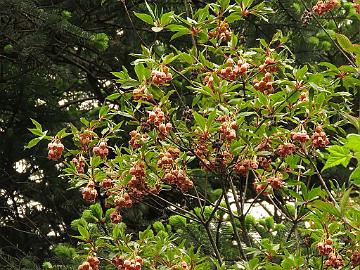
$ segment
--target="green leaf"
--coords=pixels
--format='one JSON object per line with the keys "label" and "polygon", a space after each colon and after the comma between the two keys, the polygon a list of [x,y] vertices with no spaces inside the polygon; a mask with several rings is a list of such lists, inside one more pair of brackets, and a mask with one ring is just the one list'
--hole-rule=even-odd
{"label": "green leaf", "polygon": [[146,0],[145,3],[145,4],[149,12],[154,19],[155,17],[155,15],[153,11],[147,2]]}
{"label": "green leaf", "polygon": [[181,32],[186,31],[184,32],[190,33],[190,30],[186,27],[182,25],[175,24],[171,24],[166,27],[167,28],[171,31],[174,32]]}
{"label": "green leaf", "polygon": [[99,118],[103,118],[104,117],[109,113],[110,109],[108,106],[102,106],[99,111]]}
{"label": "green leaf", "polygon": [[90,209],[91,211],[93,216],[94,216],[99,220],[101,220],[103,215],[103,211],[99,203],[96,204],[92,205],[91,204]]}
{"label": "green leaf", "polygon": [[141,63],[137,63],[139,64],[136,64],[134,69],[139,81],[141,81],[145,79],[145,68],[143,64]]}
{"label": "green leaf", "polygon": [[81,235],[84,239],[85,240],[89,240],[90,238],[90,234],[88,230],[84,227],[80,225],[78,226],[78,230]]}
{"label": "green leaf", "polygon": [[223,10],[227,9],[230,3],[230,0],[220,0],[219,2],[222,9]]}
{"label": "green leaf", "polygon": [[341,217],[341,215],[339,211],[333,204],[333,203],[321,201],[319,200],[314,202],[310,204],[320,210],[326,213],[332,214],[333,215],[337,217]]}
{"label": "green leaf", "polygon": [[323,171],[329,168],[331,168],[341,164],[342,165],[345,167],[347,166],[349,162],[352,157],[351,153],[350,153],[349,149],[343,146],[332,146],[327,149],[330,153],[330,154],[323,169],[321,170]]}
{"label": "green leaf", "polygon": [[306,65],[300,69],[296,70],[295,74],[295,78],[300,81],[301,80],[305,77],[304,76],[308,70],[308,68]]}
{"label": "green leaf", "polygon": [[53,267],[51,263],[47,261],[43,263],[42,266],[43,269],[53,269]]}
{"label": "green leaf", "polygon": [[137,17],[146,23],[152,25],[154,25],[154,21],[152,17],[152,16],[149,15],[144,13],[140,13],[134,12],[135,16]]}
{"label": "green leaf", "polygon": [[354,152],[360,152],[360,135],[358,134],[349,134],[347,137],[347,141],[345,145],[345,146]]}
{"label": "green leaf", "polygon": [[160,20],[161,26],[165,26],[169,24],[171,22],[172,18],[172,17],[174,13],[173,11],[166,13],[161,16]]}
{"label": "green leaf", "polygon": [[89,121],[83,117],[80,118],[81,124],[82,122],[85,126],[89,126]]}
{"label": "green leaf", "polygon": [[41,130],[33,128],[29,128],[28,130],[33,134],[38,136],[42,136],[43,134],[43,132]]}
{"label": "green leaf", "polygon": [[206,119],[201,115],[195,111],[193,111],[194,118],[196,122],[200,127],[203,131],[205,129],[206,125]]}
{"label": "green leaf", "polygon": [[35,138],[30,141],[27,145],[26,148],[30,149],[31,148],[38,144],[42,139],[41,137],[37,137],[39,138]]}
{"label": "green leaf", "polygon": [[337,40],[339,44],[346,52],[351,53],[353,51],[352,48],[353,46],[350,40],[349,39],[349,38],[342,34],[336,33],[335,35]]}
{"label": "green leaf", "polygon": [[353,184],[360,186],[360,167],[358,164],[358,166],[351,174],[349,178]]}
{"label": "green leaf", "polygon": [[347,208],[348,208],[348,204],[350,197],[350,195],[352,190],[351,188],[347,190],[346,190],[340,201],[340,211],[343,217],[344,216],[345,216]]}
{"label": "green leaf", "polygon": [[37,127],[35,128],[42,131],[42,127],[40,123],[33,119],[31,119],[32,123]]}
{"label": "green leaf", "polygon": [[72,133],[67,133],[66,130],[66,128],[61,129],[58,133],[57,131],[56,137],[59,139],[65,138],[66,137],[70,135]]}
{"label": "green leaf", "polygon": [[106,97],[107,100],[114,100],[118,99],[121,95],[120,93],[114,93]]}
{"label": "green leaf", "polygon": [[118,223],[120,224],[116,224],[113,229],[112,234],[113,238],[115,239],[119,239],[124,233],[125,228],[125,224],[123,223]]}

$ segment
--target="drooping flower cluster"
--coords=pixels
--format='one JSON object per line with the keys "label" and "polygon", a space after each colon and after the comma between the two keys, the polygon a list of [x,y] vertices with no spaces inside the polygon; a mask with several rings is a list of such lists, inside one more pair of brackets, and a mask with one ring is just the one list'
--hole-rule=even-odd
{"label": "drooping flower cluster", "polygon": [[293,132],[291,135],[292,140],[300,142],[302,144],[306,143],[309,139],[310,138],[306,131],[303,131],[299,132]]}
{"label": "drooping flower cluster", "polygon": [[82,191],[82,195],[84,200],[90,202],[95,202],[98,195],[98,193],[96,189],[95,188],[95,182],[93,181],[89,181],[87,185],[84,187]]}
{"label": "drooping flower cluster", "polygon": [[264,77],[259,81],[258,79],[254,79],[253,82],[254,88],[259,91],[264,93],[265,94],[271,94],[273,91],[273,87],[272,76],[270,72],[266,72]]}
{"label": "drooping flower cluster", "polygon": [[108,150],[107,143],[103,141],[101,142],[100,142],[98,146],[94,146],[93,148],[93,152],[96,156],[100,156],[101,158],[105,158],[109,153],[109,148]]}
{"label": "drooping flower cluster", "polygon": [[167,66],[163,66],[162,65],[161,70],[153,70],[151,74],[151,81],[156,85],[163,85],[169,82],[173,79],[172,75],[169,71],[169,69]]}
{"label": "drooping flower cluster", "polygon": [[122,221],[122,217],[117,210],[114,210],[110,215],[109,217],[111,222],[111,223],[116,224],[120,223]]}
{"label": "drooping flower cluster", "polygon": [[277,71],[278,70],[277,63],[275,60],[269,57],[266,57],[264,63],[259,66],[259,71],[263,73],[270,72],[268,73],[273,73]]}
{"label": "drooping flower cluster", "polygon": [[84,173],[85,164],[85,160],[83,156],[79,156],[78,158],[74,157],[72,160],[72,161],[74,164],[78,173]]}
{"label": "drooping flower cluster", "polygon": [[259,156],[257,160],[259,168],[261,168],[267,171],[268,170],[270,169],[272,161],[272,158],[270,157]]}
{"label": "drooping flower cluster", "polygon": [[149,114],[147,121],[148,124],[154,124],[157,128],[161,135],[167,135],[169,131],[173,130],[172,129],[172,125],[170,122],[166,123],[165,122],[165,115],[163,111],[162,111],[160,107],[154,107],[154,108]]}
{"label": "drooping flower cluster", "polygon": [[230,121],[230,118],[226,116],[221,116],[216,119],[219,122],[221,122],[221,124],[219,128],[220,133],[222,136],[222,138],[228,141],[231,141],[235,139],[236,137],[236,130],[238,126],[236,122],[237,121]]}
{"label": "drooping flower cluster", "polygon": [[130,138],[129,144],[135,149],[136,149],[142,146],[147,140],[148,139],[148,135],[146,134],[142,134],[139,132],[135,130],[134,130],[130,132],[131,140]]}
{"label": "drooping flower cluster", "polygon": [[115,203],[117,209],[119,210],[123,208],[130,208],[133,204],[132,200],[129,194],[127,193],[125,193],[120,196],[118,196],[114,199],[114,203]]}
{"label": "drooping flower cluster", "polygon": [[64,145],[59,141],[53,141],[48,144],[48,159],[53,160],[57,160],[61,158],[62,153],[64,149]]}
{"label": "drooping flower cluster", "polygon": [[354,266],[354,268],[360,265],[360,252],[358,251],[353,251],[351,256],[350,259],[350,261],[353,268]]}
{"label": "drooping flower cluster", "polygon": [[312,9],[312,11],[316,13],[320,16],[322,16],[328,12],[332,11],[334,9],[338,6],[339,6],[339,1],[337,0],[329,0],[323,1],[321,0],[316,3],[316,4]]}
{"label": "drooping flower cluster", "polygon": [[284,143],[278,147],[277,152],[280,157],[285,157],[292,154],[296,151],[296,146],[292,143]]}
{"label": "drooping flower cluster", "polygon": [[248,175],[247,174],[250,170],[254,170],[258,169],[258,164],[256,161],[249,159],[244,159],[237,162],[234,167],[235,172],[236,172],[244,176]]}
{"label": "drooping flower cluster", "polygon": [[184,192],[188,191],[189,190],[193,187],[193,183],[189,178],[184,170],[178,169],[174,169],[164,174],[163,181],[168,184],[175,184],[178,188]]}
{"label": "drooping flower cluster", "polygon": [[263,183],[258,182],[254,182],[254,188],[256,193],[259,194],[261,193],[263,196],[267,196],[269,193],[267,191],[268,185]]}
{"label": "drooping flower cluster", "polygon": [[132,96],[134,100],[138,101],[139,100],[144,100],[149,101],[153,100],[153,96],[152,95],[149,91],[147,87],[144,85],[140,85],[140,86],[134,89],[133,92],[133,96]]}
{"label": "drooping flower cluster", "polygon": [[128,183],[128,188],[130,189],[129,194],[132,199],[138,199],[144,196],[148,190],[148,188],[145,179],[146,174],[144,162],[140,161],[136,161],[132,166],[129,171],[129,172],[132,176],[131,180]]}
{"label": "drooping flower cluster", "polygon": [[328,267],[333,267],[334,269],[338,269],[343,267],[344,266],[344,262],[342,256],[340,254],[336,255],[335,253],[331,253],[328,255],[328,259],[325,262],[325,266]]}
{"label": "drooping flower cluster", "polygon": [[221,41],[226,41],[231,39],[231,32],[228,23],[224,21],[220,21],[216,29],[208,33],[208,36],[210,39],[215,38],[220,40]]}
{"label": "drooping flower cluster", "polygon": [[105,178],[100,184],[101,187],[106,190],[107,189],[111,188],[115,185],[114,184],[111,178]]}
{"label": "drooping flower cluster", "polygon": [[273,176],[268,178],[267,181],[272,188],[274,189],[278,189],[282,188],[284,184],[282,179],[282,175],[276,175],[278,176]]}
{"label": "drooping flower cluster", "polygon": [[87,261],[83,262],[78,268],[78,270],[99,270],[99,266],[100,262],[98,258],[94,256],[88,256]]}
{"label": "drooping flower cluster", "polygon": [[112,259],[112,264],[120,270],[141,270],[144,263],[142,258],[140,256],[136,256],[134,259],[128,260],[130,259],[126,259],[117,256]]}
{"label": "drooping flower cluster", "polygon": [[204,85],[205,85],[210,88],[213,89],[214,87],[214,77],[212,76],[205,76],[204,80],[203,81]]}
{"label": "drooping flower cluster", "polygon": [[251,65],[241,59],[238,60],[236,64],[235,65],[235,61],[230,57],[226,60],[227,67],[221,69],[216,72],[222,77],[232,81],[236,80],[239,76],[242,76],[247,73],[248,70],[250,66]]}
{"label": "drooping flower cluster", "polygon": [[315,131],[311,138],[312,144],[314,147],[315,148],[323,148],[329,144],[330,142],[326,135],[326,134],[323,130],[321,126],[317,126],[315,129]]}
{"label": "drooping flower cluster", "polygon": [[164,169],[165,173],[162,180],[166,183],[171,185],[174,184],[181,190],[185,192],[193,187],[193,183],[186,174],[185,170],[180,169],[179,170],[175,164],[175,160],[179,157],[180,151],[178,148],[171,147],[165,152],[160,154],[159,159],[157,163],[158,167]]}
{"label": "drooping flower cluster", "polygon": [[360,14],[360,3],[356,3],[355,1],[357,0],[353,0],[353,6],[358,14]]}
{"label": "drooping flower cluster", "polygon": [[93,132],[89,130],[85,130],[85,131],[79,134],[79,141],[83,149],[86,148],[87,148],[88,144],[91,142],[94,137],[94,133]]}
{"label": "drooping flower cluster", "polygon": [[320,254],[321,255],[326,256],[333,252],[334,250],[332,245],[333,243],[331,239],[328,239],[324,242],[320,242],[317,244],[317,248]]}

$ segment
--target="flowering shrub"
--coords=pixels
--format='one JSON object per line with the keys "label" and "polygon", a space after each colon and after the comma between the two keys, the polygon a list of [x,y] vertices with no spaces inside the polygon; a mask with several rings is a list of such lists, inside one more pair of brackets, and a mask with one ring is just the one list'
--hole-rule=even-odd
{"label": "flowering shrub", "polygon": [[[286,45],[287,39],[280,31],[269,42],[259,39],[259,47],[249,48],[240,43],[235,27],[238,20],[242,20],[251,14],[262,18],[271,11],[262,3],[253,7],[252,1],[238,1],[234,4],[222,0],[199,9],[189,19],[169,12],[158,17],[148,5],[150,15],[137,12],[136,16],[152,26],[156,33],[166,29],[173,33],[171,41],[180,37],[189,39],[189,48],[179,48],[162,44],[167,50],[160,54],[159,44],[143,44],[141,53],[135,55],[134,72],[124,69],[113,73],[124,91],[110,95],[98,111],[98,117],[94,119],[81,118],[82,126],[63,130],[53,137],[48,136],[39,123],[33,120],[36,127],[31,131],[38,136],[28,146],[33,146],[42,139],[49,139],[49,159],[59,159],[64,150],[64,174],[82,193],[84,200],[92,204],[84,213],[82,218],[73,222],[79,233],[79,256],[84,256],[77,269],[325,269],[352,269],[360,264],[359,243],[360,213],[357,190],[349,187],[359,185],[359,167],[354,170],[348,182],[326,177],[326,170],[340,164],[347,166],[358,154],[359,136],[351,135],[343,146],[346,124],[353,118],[351,109],[352,99],[359,84],[359,53],[355,44],[339,33],[337,37],[343,53],[353,56],[356,61],[338,68],[328,63],[317,66],[296,66],[292,55]],[[126,231],[123,216],[131,207],[143,204],[160,207],[164,212],[176,214],[164,220],[167,226],[157,222],[133,239]],[[320,1],[312,8],[320,16],[338,6],[338,1]],[[253,215],[254,207],[262,207],[269,213],[268,217],[260,218]],[[74,143],[64,148],[60,140],[70,135]]]}

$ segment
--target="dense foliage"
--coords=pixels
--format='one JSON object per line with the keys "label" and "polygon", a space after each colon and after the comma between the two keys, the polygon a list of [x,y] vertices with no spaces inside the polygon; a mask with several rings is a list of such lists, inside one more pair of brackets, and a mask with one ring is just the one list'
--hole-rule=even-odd
{"label": "dense foliage", "polygon": [[[168,12],[147,4],[139,5],[134,15],[126,2],[103,1],[103,7],[123,12],[118,20],[125,20],[135,39],[142,43],[142,50],[133,55],[132,69],[125,52],[123,62],[112,62],[112,52],[105,68],[103,62],[109,35],[117,36],[114,32],[89,34],[69,25],[73,13],[65,12],[38,15],[44,10],[34,11],[33,15],[46,27],[50,17],[59,22],[51,25],[47,40],[42,48],[46,51],[52,47],[51,27],[65,27],[56,40],[65,40],[67,33],[80,35],[79,43],[68,45],[41,63],[45,77],[40,84],[53,83],[61,93],[54,102],[44,89],[45,103],[29,106],[48,108],[50,100],[62,111],[57,103],[66,100],[73,109],[57,116],[67,127],[51,137],[35,119],[35,128],[29,130],[38,137],[28,144],[29,149],[45,138],[50,140],[48,158],[56,160],[66,156],[59,168],[65,166],[64,175],[77,190],[80,186],[84,200],[93,204],[71,226],[80,233],[78,250],[62,245],[55,248],[58,258],[43,267],[64,267],[84,269],[142,269],[320,269],[327,267],[351,269],[359,264],[358,230],[359,222],[358,191],[351,186],[359,184],[359,168],[354,169],[358,155],[359,136],[351,133],[360,130],[356,114],[358,98],[359,52],[357,43],[358,3],[331,1],[313,3],[276,1],[270,3],[259,1],[220,1],[216,3],[188,2]],[[69,120],[78,118],[78,101],[98,99],[103,105],[73,124],[66,125]],[[14,45],[5,45],[5,57],[19,57],[20,62],[10,61],[7,70],[21,74],[22,54],[14,54]],[[40,185],[61,189],[62,182],[53,178],[51,182],[40,181]],[[116,70],[122,63],[127,67],[112,74],[117,78],[118,87],[110,82],[110,70]],[[73,81],[81,90],[65,92],[63,84]],[[36,200],[48,209],[55,209],[44,202],[55,198],[41,195]],[[254,211],[261,207],[269,214],[264,218],[257,217]],[[39,230],[64,232],[56,220],[52,229]],[[51,124],[31,113],[33,117],[47,127]],[[14,162],[21,159],[17,156],[7,164],[15,171]],[[15,2],[7,1],[10,6],[24,12]],[[20,175],[26,179],[34,173],[29,171]],[[25,92],[33,89],[22,80]],[[56,173],[47,162],[49,175]],[[13,203],[19,201],[20,195],[14,194]],[[332,168],[341,164],[349,169]],[[281,16],[273,16],[273,11],[280,11]],[[37,67],[29,80],[39,72]],[[40,96],[32,95],[38,104]],[[62,213],[56,218],[61,220],[66,214]],[[89,95],[87,85],[95,95]],[[32,192],[25,197],[34,199]],[[28,214],[17,217],[29,219]],[[28,47],[24,41],[22,51]],[[28,193],[26,188],[21,195]]]}

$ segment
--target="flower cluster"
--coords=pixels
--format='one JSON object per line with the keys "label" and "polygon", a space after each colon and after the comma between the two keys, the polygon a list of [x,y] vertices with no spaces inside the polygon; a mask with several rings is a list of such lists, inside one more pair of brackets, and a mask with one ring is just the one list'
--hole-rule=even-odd
{"label": "flower cluster", "polygon": [[268,178],[267,181],[272,188],[275,189],[280,189],[282,188],[284,183],[283,184],[282,175],[277,175],[279,176],[273,176]]}
{"label": "flower cluster", "polygon": [[114,199],[114,203],[115,203],[117,209],[119,210],[123,208],[129,208],[131,207],[133,203],[131,198],[129,194],[127,193],[125,193],[121,195],[123,196],[118,196]]}
{"label": "flower cluster", "polygon": [[103,141],[101,142],[100,142],[98,146],[94,146],[93,148],[93,152],[96,156],[100,156],[101,158],[105,158],[109,153],[109,148],[108,150],[107,143]]}
{"label": "flower cluster", "polygon": [[326,256],[333,252],[334,250],[332,246],[333,243],[331,239],[328,239],[324,242],[320,242],[317,244],[317,248],[321,256]]}
{"label": "flower cluster", "polygon": [[266,72],[264,77],[259,81],[258,79],[254,79],[253,82],[254,88],[257,90],[262,92],[266,94],[269,94],[273,92],[273,86],[272,77],[270,72]]}
{"label": "flower cluster", "polygon": [[214,77],[212,76],[207,76],[209,75],[205,76],[204,80],[203,81],[204,85],[205,85],[210,88],[213,89],[214,87]]}
{"label": "flower cluster", "polygon": [[215,38],[219,39],[221,41],[226,41],[231,39],[231,32],[228,23],[224,21],[220,21],[216,29],[208,33],[208,36],[210,39]]}
{"label": "flower cluster", "polygon": [[270,169],[272,161],[272,158],[271,157],[267,157],[261,156],[260,158],[259,156],[257,160],[259,168],[262,168],[267,171],[268,170]]}
{"label": "flower cluster", "polygon": [[100,184],[100,186],[104,189],[108,189],[114,186],[114,184],[112,180],[113,179],[107,178],[105,178]]}
{"label": "flower cluster", "polygon": [[176,169],[174,169],[167,172],[166,172],[163,178],[163,181],[168,184],[175,184],[178,188],[184,192],[188,191],[189,190],[193,187],[193,183],[189,178],[184,170]]}
{"label": "flower cluster", "polygon": [[82,191],[82,195],[84,200],[90,202],[95,202],[96,199],[98,194],[97,190],[95,188],[95,182],[91,181],[89,181],[89,183],[84,187]]}
{"label": "flower cluster", "polygon": [[249,171],[250,170],[254,170],[258,169],[258,163],[253,160],[248,159],[244,159],[237,162],[234,167],[235,172],[236,172],[244,176],[246,176]]}
{"label": "flower cluster", "polygon": [[98,258],[93,256],[88,256],[87,259],[87,261],[83,262],[78,268],[78,270],[99,270],[99,266],[100,262]]}
{"label": "flower cluster", "polygon": [[278,70],[277,63],[275,60],[269,57],[267,57],[264,62],[264,63],[259,66],[259,71],[263,73],[270,72],[268,73],[273,73],[277,71]]}
{"label": "flower cluster", "polygon": [[53,160],[57,160],[62,157],[61,156],[64,149],[64,145],[61,142],[57,141],[53,141],[48,144],[48,159]]}
{"label": "flower cluster", "polygon": [[336,8],[339,4],[339,1],[337,0],[329,0],[323,1],[321,0],[316,3],[316,4],[312,9],[312,11],[316,13],[320,16],[322,16],[326,13],[331,11]]}
{"label": "flower cluster", "polygon": [[236,78],[245,74],[246,74],[250,66],[248,63],[240,59],[240,61],[239,59],[235,65],[235,61],[230,57],[226,60],[227,67],[218,70],[218,74],[222,77],[234,81],[232,80],[236,80]]}
{"label": "flower cluster", "polygon": [[126,259],[117,256],[112,259],[112,264],[118,268],[116,269],[123,270],[141,270],[144,263],[142,258],[140,256],[136,256],[134,259],[128,260],[130,259]]}
{"label": "flower cluster", "polygon": [[78,158],[74,157],[72,160],[73,164],[75,165],[77,172],[81,174],[82,173],[84,173],[85,164],[85,160],[83,156],[81,156]]}
{"label": "flower cluster", "polygon": [[256,182],[254,182],[254,188],[256,193],[259,194],[261,193],[263,196],[267,196],[268,194],[267,190],[266,192],[268,186],[267,184]]}
{"label": "flower cluster", "polygon": [[342,268],[344,266],[344,262],[342,256],[339,254],[337,255],[333,253],[331,253],[328,255],[328,259],[325,262],[325,266],[328,267],[332,267],[336,269]]}
{"label": "flower cluster", "polygon": [[296,151],[296,146],[292,143],[284,143],[278,147],[277,152],[280,157],[285,157],[292,154]]}
{"label": "flower cluster", "polygon": [[356,268],[355,267],[360,265],[360,252],[358,251],[353,251],[351,257],[350,256],[350,260],[352,267]]}
{"label": "flower cluster", "polygon": [[174,147],[170,147],[166,152],[160,153],[158,163],[157,161],[157,165],[159,168],[163,168],[167,169],[171,168],[174,162],[174,160],[178,158],[180,153],[180,151],[179,149]]}
{"label": "flower cluster", "polygon": [[149,101],[153,100],[153,96],[152,95],[148,90],[148,89],[145,85],[141,85],[133,90],[133,96],[132,96],[134,100],[144,100]]}
{"label": "flower cluster", "polygon": [[353,0],[353,6],[358,14],[360,14],[360,3],[356,3],[355,0]]}
{"label": "flower cluster", "polygon": [[222,123],[221,124],[219,128],[219,130],[225,140],[231,141],[235,139],[236,137],[236,130],[238,126],[236,122],[237,121],[229,121],[229,118],[225,116],[224,117],[220,117],[216,120]]}
{"label": "flower cluster", "polygon": [[315,148],[322,148],[328,145],[330,142],[326,135],[326,134],[323,130],[321,126],[317,126],[315,129],[315,131],[311,138],[312,144],[314,147]]}
{"label": "flower cluster", "polygon": [[154,124],[162,135],[167,135],[169,131],[173,130],[172,129],[172,125],[170,122],[166,123],[165,122],[165,115],[163,111],[162,111],[160,107],[156,107],[152,110],[154,111],[149,112],[149,115],[146,123],[150,124]]}
{"label": "flower cluster", "polygon": [[169,71],[169,68],[166,66],[162,66],[161,71],[157,70],[153,70],[151,74],[151,81],[156,85],[163,85],[169,82],[173,79],[172,75]]}
{"label": "flower cluster", "polygon": [[129,133],[131,137],[129,144],[135,149],[139,148],[140,147],[145,143],[148,138],[148,135],[146,134],[142,134],[139,132],[135,130],[134,130]]}
{"label": "flower cluster", "polygon": [[114,210],[110,215],[109,217],[111,222],[111,223],[116,224],[120,223],[122,221],[122,217],[117,210]]}
{"label": "flower cluster", "polygon": [[310,138],[306,131],[303,131],[299,132],[293,132],[291,135],[292,140],[300,142],[302,144],[306,143],[309,139]]}
{"label": "flower cluster", "polygon": [[80,143],[83,148],[86,148],[87,146],[92,140],[94,136],[94,133],[93,132],[89,130],[85,130],[85,131],[79,134],[79,141]]}
{"label": "flower cluster", "polygon": [[136,161],[132,166],[129,171],[132,176],[131,180],[128,183],[128,187],[130,190],[129,194],[132,199],[132,200],[136,198],[141,198],[142,197],[147,193],[148,189],[147,185],[145,181],[146,172],[145,169],[145,164],[141,161]]}

